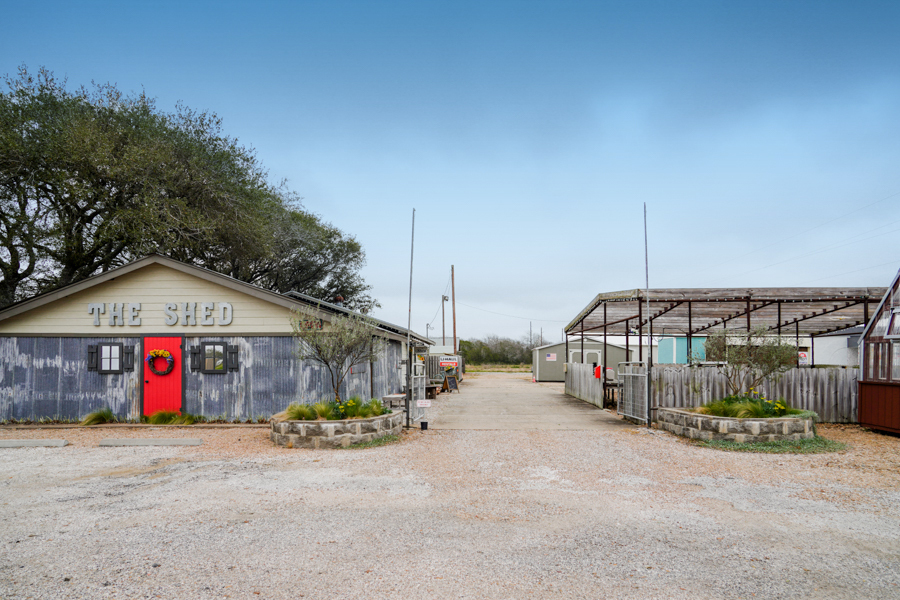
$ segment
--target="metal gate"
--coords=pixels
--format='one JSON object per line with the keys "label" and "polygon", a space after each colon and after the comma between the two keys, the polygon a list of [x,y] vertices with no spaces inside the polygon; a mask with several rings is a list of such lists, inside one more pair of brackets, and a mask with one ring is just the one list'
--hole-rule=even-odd
{"label": "metal gate", "polygon": [[414,362],[411,379],[411,395],[410,399],[408,421],[412,423],[421,419],[425,416],[426,408],[419,406],[420,402],[426,400],[426,367],[424,363]]}
{"label": "metal gate", "polygon": [[617,404],[617,412],[627,418],[644,423],[647,423],[647,367],[645,362],[625,362],[618,364],[618,377],[621,387],[619,400]]}

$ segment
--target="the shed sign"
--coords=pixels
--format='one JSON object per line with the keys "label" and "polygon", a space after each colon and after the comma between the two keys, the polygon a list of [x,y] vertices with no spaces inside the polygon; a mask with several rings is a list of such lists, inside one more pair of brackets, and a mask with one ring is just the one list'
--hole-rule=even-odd
{"label": "the shed sign", "polygon": [[[171,302],[165,304],[163,309],[164,317],[164,323],[170,327],[179,324],[193,326],[197,325],[206,326],[219,325],[223,326],[231,324],[233,320],[233,305],[227,302],[187,302],[179,303]],[[101,315],[108,315],[108,326],[141,326],[141,303],[89,303],[87,312],[93,316],[93,326],[101,326]]]}
{"label": "the shed sign", "polygon": [[439,356],[439,365],[442,367],[458,367],[459,362],[459,358],[456,356]]}

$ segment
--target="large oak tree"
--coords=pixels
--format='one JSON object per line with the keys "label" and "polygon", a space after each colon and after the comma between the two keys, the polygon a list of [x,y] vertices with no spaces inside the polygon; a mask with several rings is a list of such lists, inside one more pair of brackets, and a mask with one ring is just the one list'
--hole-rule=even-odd
{"label": "large oak tree", "polygon": [[6,89],[0,97],[0,307],[36,293],[61,287],[154,252],[223,273],[280,292],[297,291],[328,301],[342,295],[349,307],[367,311],[375,304],[360,274],[366,255],[357,241],[303,208],[298,197],[283,184],[273,184],[253,151],[224,134],[218,116],[178,106],[174,113],[162,112],[144,93],[127,96],[111,85],[97,85],[72,91],[43,68],[35,76],[22,67],[16,77],[5,77]]}

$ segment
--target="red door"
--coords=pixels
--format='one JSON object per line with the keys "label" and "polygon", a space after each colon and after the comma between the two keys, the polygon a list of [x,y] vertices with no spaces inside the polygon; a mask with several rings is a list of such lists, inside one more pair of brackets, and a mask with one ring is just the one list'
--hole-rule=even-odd
{"label": "red door", "polygon": [[[144,372],[143,415],[150,415],[161,410],[181,412],[182,403],[182,337],[145,337],[143,346],[144,354],[143,374]],[[147,363],[146,358],[152,350],[168,350],[173,360],[169,374],[159,375],[153,372]],[[156,370],[162,373],[169,369],[169,364],[166,358],[159,357],[154,359],[154,365]]]}

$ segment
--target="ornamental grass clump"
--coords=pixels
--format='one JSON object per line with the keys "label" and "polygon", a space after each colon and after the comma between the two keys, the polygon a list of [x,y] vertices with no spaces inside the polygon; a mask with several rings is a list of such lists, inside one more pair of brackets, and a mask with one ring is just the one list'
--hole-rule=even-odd
{"label": "ornamental grass clump", "polygon": [[87,426],[108,423],[117,421],[116,416],[110,408],[107,407],[90,413],[80,422],[80,426]]}
{"label": "ornamental grass clump", "polygon": [[333,413],[333,408],[332,403],[326,402],[320,402],[313,405],[313,409],[316,413],[319,418],[330,419]]}
{"label": "ornamental grass clump", "polygon": [[175,425],[191,425],[202,420],[198,417],[189,413],[183,413],[180,415],[176,415],[168,424]]}
{"label": "ornamental grass clump", "polygon": [[290,405],[282,412],[272,415],[272,419],[276,422],[288,420],[337,420],[363,418],[367,418],[384,414],[391,411],[385,410],[380,400],[374,399],[365,403],[360,397],[354,396],[343,402],[330,401],[317,403],[313,405],[300,404],[295,402]]}
{"label": "ornamental grass clump", "polygon": [[372,416],[379,416],[386,413],[383,404],[379,399],[376,398],[371,400],[368,404],[371,411]]}
{"label": "ornamental grass clump", "polygon": [[308,405],[300,404],[295,402],[288,406],[288,408],[284,411],[287,420],[315,420],[319,417],[314,408]]}
{"label": "ornamental grass clump", "polygon": [[173,421],[180,416],[178,412],[174,411],[160,410],[149,415],[148,420],[148,424],[159,425],[165,425],[172,424]]}

